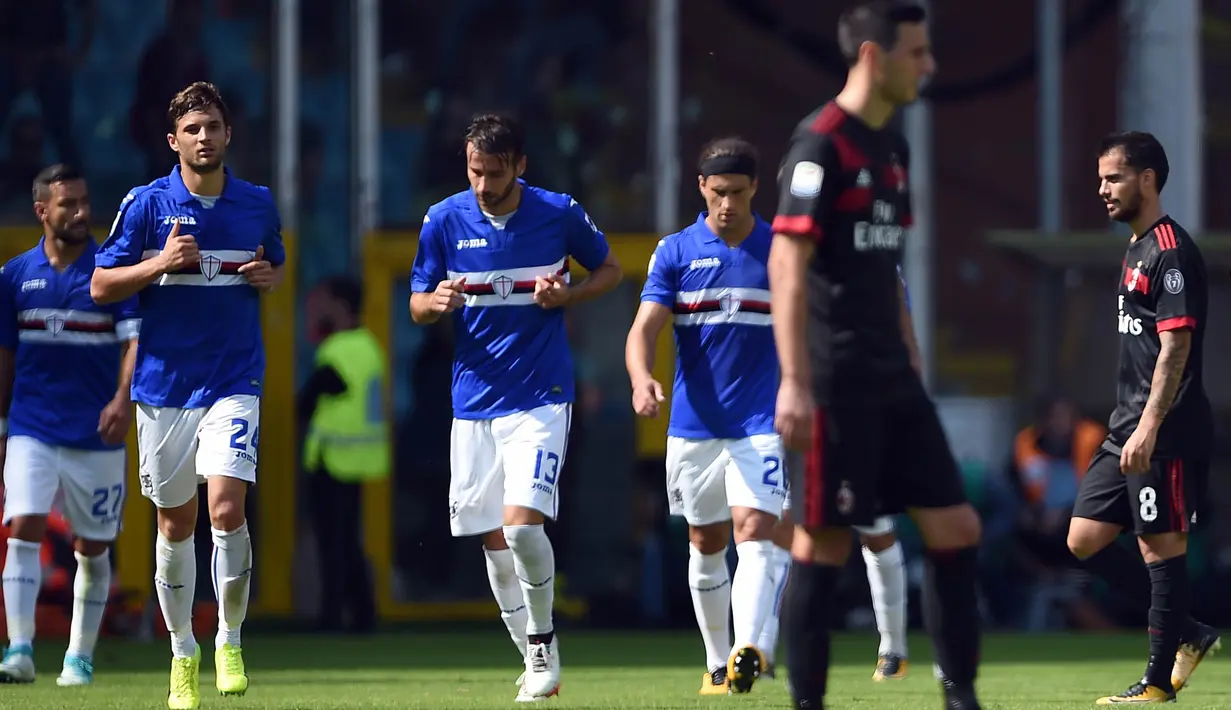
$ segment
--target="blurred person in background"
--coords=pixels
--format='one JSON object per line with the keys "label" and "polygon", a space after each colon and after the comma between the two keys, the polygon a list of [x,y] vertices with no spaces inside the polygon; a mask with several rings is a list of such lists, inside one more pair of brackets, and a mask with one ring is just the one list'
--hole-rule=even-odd
{"label": "blurred person in background", "polygon": [[391,465],[389,432],[386,410],[386,354],[373,334],[361,325],[362,285],[349,277],[332,277],[311,291],[307,299],[309,340],[317,345],[314,369],[298,396],[298,420],[308,428],[303,453],[304,469],[308,473],[311,508],[319,554],[321,605],[318,620],[321,631],[370,632],[375,626],[374,594],[362,536],[362,484],[387,478]]}
{"label": "blurred person in background", "polygon": [[[39,102],[42,118],[56,147],[60,163],[80,163],[73,131],[73,69],[85,58],[91,47],[97,10],[96,0],[0,0],[0,128],[7,122],[12,105],[24,91],[32,90]],[[70,46],[70,25],[76,25],[77,46]]]}
{"label": "blurred person in background", "polygon": [[1054,600],[1070,601],[1069,611],[1078,625],[1084,627],[1103,627],[1108,624],[1097,609],[1077,598],[1071,577],[1064,573],[1072,567],[1072,557],[1067,546],[1068,523],[1081,479],[1106,436],[1106,427],[1091,419],[1080,416],[1075,406],[1062,396],[1051,396],[1040,402],[1036,409],[1033,423],[1020,431],[1015,438],[1010,480],[1016,485],[1022,503],[1017,522],[1017,537],[1030,563],[1039,573],[1039,584],[1031,596],[1027,628],[1038,631],[1048,626],[1047,618]]}
{"label": "blurred person in background", "polygon": [[28,216],[31,183],[44,166],[44,154],[45,134],[43,120],[33,113],[14,117],[8,137],[8,157],[0,165],[0,208],[6,216]]}
{"label": "blurred person in background", "polygon": [[0,453],[4,466],[4,524],[11,528],[3,572],[3,590],[9,645],[0,664],[0,682],[27,683],[35,681],[33,654],[36,612],[43,567],[40,551],[48,529],[48,517],[58,498],[74,533],[73,545],[77,566],[69,647],[57,685],[89,685],[93,679],[93,654],[111,585],[110,547],[118,532],[125,494],[126,462],[124,443],[132,423],[133,406],[130,394],[140,324],[135,297],[101,307],[91,300],[89,283],[98,246],[89,234],[90,204],[86,181],[76,168],[59,163],[40,172],[33,184],[34,211],[42,223],[43,237],[35,247],[13,259],[0,270]]}

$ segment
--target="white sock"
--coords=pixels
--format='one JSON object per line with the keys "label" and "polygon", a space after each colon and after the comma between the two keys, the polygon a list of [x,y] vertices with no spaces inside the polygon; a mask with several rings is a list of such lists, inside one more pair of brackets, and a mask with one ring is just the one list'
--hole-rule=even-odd
{"label": "white sock", "polygon": [[91,660],[96,645],[111,585],[111,569],[110,556],[108,552],[91,558],[76,552],[77,569],[74,580],[74,597],[68,653]]}
{"label": "white sock", "polygon": [[542,525],[525,525],[521,526],[504,526],[503,533],[513,555],[515,571],[520,583],[527,610],[527,636],[552,633],[554,629],[553,622],[555,565],[553,548]]}
{"label": "white sock", "polygon": [[2,578],[2,583],[8,635],[11,646],[32,645],[35,633],[35,622],[38,596],[41,587],[42,573],[40,554],[41,544],[12,538],[7,540],[7,551]]}
{"label": "white sock", "polygon": [[765,655],[771,664],[774,663],[779,631],[779,617],[781,604],[787,581],[791,564],[791,557],[789,551],[775,546],[771,559],[771,572],[773,576],[774,594],[768,615],[765,620],[757,646]]}
{"label": "white sock", "polygon": [[735,648],[752,645],[758,641],[773,602],[775,589],[771,570],[774,547],[772,540],[749,540],[736,544],[738,562],[731,586],[732,610]]}
{"label": "white sock", "polygon": [[906,625],[907,621],[907,594],[903,552],[900,543],[895,541],[892,546],[878,553],[873,553],[864,545],[862,552],[867,571],[876,623],[881,637],[878,655],[892,654],[907,657]]}
{"label": "white sock", "polygon": [[193,657],[198,646],[192,628],[192,616],[196,585],[197,568],[194,539],[192,535],[184,540],[172,542],[159,533],[156,542],[156,558],[155,581],[157,596],[170,637],[173,656],[183,658]]}
{"label": "white sock", "polygon": [[212,527],[213,552],[211,559],[211,575],[218,606],[218,629],[215,641],[215,649],[227,644],[237,647],[241,646],[240,631],[248,610],[252,562],[251,540],[246,522],[229,533]]}
{"label": "white sock", "polygon": [[704,643],[708,670],[726,666],[731,650],[730,615],[732,594],[729,571],[727,567],[725,551],[708,555],[703,554],[695,546],[690,545],[688,580],[698,624]]}
{"label": "white sock", "polygon": [[492,550],[484,548],[488,578],[501,615],[511,638],[518,650],[520,658],[524,659],[527,652],[527,635],[528,613],[520,583],[517,576],[513,554],[510,549]]}

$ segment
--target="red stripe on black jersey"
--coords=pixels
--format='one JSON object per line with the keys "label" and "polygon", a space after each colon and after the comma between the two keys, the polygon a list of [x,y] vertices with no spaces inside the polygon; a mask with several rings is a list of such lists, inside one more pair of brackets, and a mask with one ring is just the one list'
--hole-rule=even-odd
{"label": "red stripe on black jersey", "polygon": [[[687,314],[705,312],[716,312],[722,310],[719,300],[706,300],[693,303],[675,303],[672,311],[677,314]],[[770,314],[770,303],[758,301],[739,301],[736,310],[742,312]]]}
{"label": "red stripe on black jersey", "polygon": [[1158,225],[1154,231],[1160,250],[1164,251],[1175,248],[1178,244],[1173,229],[1170,224],[1163,223]]}
{"label": "red stripe on black jersey", "polygon": [[823,235],[820,226],[811,215],[777,215],[771,225],[771,231],[775,234],[782,234],[790,236],[810,237],[817,242],[821,241]]}
{"label": "red stripe on black jersey", "polygon": [[841,212],[853,212],[867,209],[872,205],[873,199],[873,192],[870,188],[856,187],[849,187],[839,195],[834,204],[834,209]]}
{"label": "red stripe on black jersey", "polygon": [[[114,323],[98,322],[64,321],[62,327],[63,331],[90,333],[110,333],[115,331]],[[20,330],[47,330],[47,321],[43,319],[20,319],[18,325]]]}
{"label": "red stripe on black jersey", "polygon": [[1150,283],[1148,275],[1140,268],[1130,269],[1125,266],[1124,281],[1124,285],[1131,291],[1136,291],[1145,294],[1149,294],[1149,287]]}
{"label": "red stripe on black jersey", "polygon": [[1157,332],[1164,332],[1183,329],[1195,329],[1197,322],[1196,318],[1189,316],[1182,316],[1162,320],[1157,322],[1156,327]]}

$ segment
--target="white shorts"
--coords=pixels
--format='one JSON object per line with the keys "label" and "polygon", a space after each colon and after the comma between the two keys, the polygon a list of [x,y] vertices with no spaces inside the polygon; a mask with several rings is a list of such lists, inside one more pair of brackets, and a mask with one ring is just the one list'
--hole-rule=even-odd
{"label": "white shorts", "polygon": [[220,399],[208,407],[187,409],[139,404],[136,416],[141,492],[159,508],[174,508],[189,502],[197,492],[198,485],[210,476],[226,476],[255,484],[259,435],[260,398],[254,395],[234,395]]}
{"label": "white shorts", "polygon": [[[853,526],[857,533],[863,535],[876,537],[892,533],[896,530],[893,516],[880,516],[876,518],[871,526]],[[788,495],[783,506],[783,517],[787,517],[790,511],[790,495]]]}
{"label": "white shorts", "polygon": [[28,436],[10,436],[7,442],[7,452],[4,467],[4,525],[16,517],[48,514],[57,506],[66,517],[75,536],[88,540],[104,542],[114,540],[119,529],[125,497],[126,457],[124,449],[112,450],[88,450],[51,446]]}
{"label": "white shorts", "polygon": [[554,520],[558,513],[557,486],[564,461],[571,417],[571,405],[558,403],[487,420],[454,419],[451,436],[450,525],[454,537],[483,534],[503,527],[505,505],[533,509]]}
{"label": "white shorts", "polygon": [[707,525],[731,520],[731,507],[751,508],[780,517],[786,497],[785,473],[782,469],[783,451],[780,437],[775,434],[762,434],[740,439],[688,439],[677,437],[668,437],[666,456],[666,479],[670,514],[684,517],[691,526]]}

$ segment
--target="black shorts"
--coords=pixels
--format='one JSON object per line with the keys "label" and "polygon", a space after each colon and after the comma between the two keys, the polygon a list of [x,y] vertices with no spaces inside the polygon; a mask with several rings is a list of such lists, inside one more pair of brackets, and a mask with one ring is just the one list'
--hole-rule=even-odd
{"label": "black shorts", "polygon": [[788,470],[791,480],[791,507],[797,523],[812,528],[871,525],[878,516],[896,514],[911,508],[941,508],[967,503],[962,477],[933,403],[920,384],[906,398],[886,403],[854,403],[837,405],[818,410],[814,426],[814,444],[810,451],[794,456]]}
{"label": "black shorts", "polygon": [[1081,482],[1073,510],[1073,516],[1119,525],[1139,536],[1175,532],[1188,532],[1197,521],[1200,506],[1204,500],[1208,483],[1209,462],[1205,459],[1156,459],[1151,461],[1149,470],[1146,474],[1126,475],[1121,472],[1119,455],[1100,447]]}

